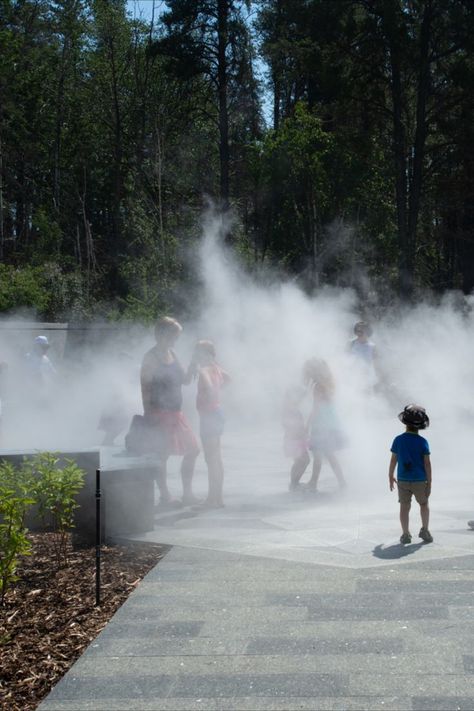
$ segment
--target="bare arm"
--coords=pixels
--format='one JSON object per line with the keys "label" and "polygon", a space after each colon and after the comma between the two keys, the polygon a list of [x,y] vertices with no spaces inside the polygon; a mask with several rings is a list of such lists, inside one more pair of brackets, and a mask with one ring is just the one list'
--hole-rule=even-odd
{"label": "bare arm", "polygon": [[187,369],[184,373],[183,380],[183,385],[189,385],[196,376],[197,378],[198,370],[196,363],[192,359]]}
{"label": "bare arm", "polygon": [[431,464],[430,455],[424,455],[424,467],[426,475],[427,484],[427,488],[429,493],[431,492],[432,476],[432,469]]}
{"label": "bare arm", "polygon": [[397,462],[397,456],[396,454],[392,452],[392,453],[389,465],[389,481],[390,491],[393,491],[396,481],[396,480],[394,476],[395,469]]}
{"label": "bare arm", "polygon": [[224,386],[230,383],[231,382],[231,378],[229,374],[224,370],[221,367],[220,370],[223,380],[223,384]]}
{"label": "bare arm", "polygon": [[147,353],[144,358],[141,368],[140,375],[141,390],[142,396],[143,409],[145,416],[149,413],[151,406],[151,394],[152,372],[152,367]]}

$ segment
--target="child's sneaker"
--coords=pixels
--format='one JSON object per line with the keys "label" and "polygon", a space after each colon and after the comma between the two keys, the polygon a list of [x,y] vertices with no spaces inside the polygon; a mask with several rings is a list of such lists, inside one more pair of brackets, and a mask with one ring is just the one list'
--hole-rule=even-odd
{"label": "child's sneaker", "polygon": [[404,545],[405,544],[410,544],[412,540],[412,537],[410,533],[403,533],[401,537],[400,538],[400,543]]}
{"label": "child's sneaker", "polygon": [[433,542],[433,538],[431,534],[428,529],[422,527],[420,530],[419,535],[420,538],[427,543],[429,543]]}

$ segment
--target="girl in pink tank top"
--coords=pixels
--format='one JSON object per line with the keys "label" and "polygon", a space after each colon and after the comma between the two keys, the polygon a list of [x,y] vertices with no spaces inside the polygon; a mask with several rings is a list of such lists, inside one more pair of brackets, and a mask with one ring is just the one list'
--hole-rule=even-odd
{"label": "girl in pink tank top", "polygon": [[224,506],[223,499],[223,485],[224,471],[221,450],[221,436],[223,432],[225,419],[220,402],[220,389],[230,381],[229,375],[217,364],[214,344],[210,341],[201,340],[197,343],[194,352],[193,359],[197,372],[197,395],[196,404],[200,420],[200,435],[205,458],[208,470],[208,496],[203,505],[208,508],[220,508]]}

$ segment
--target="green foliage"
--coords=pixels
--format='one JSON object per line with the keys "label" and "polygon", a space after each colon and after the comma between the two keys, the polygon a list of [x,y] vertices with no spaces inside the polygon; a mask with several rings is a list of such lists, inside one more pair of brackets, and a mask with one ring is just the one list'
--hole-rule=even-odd
{"label": "green foliage", "polygon": [[285,120],[277,131],[267,134],[263,150],[263,160],[270,162],[270,175],[279,183],[284,182],[282,193],[285,189],[292,188],[293,193],[298,192],[304,193],[308,190],[316,193],[319,209],[324,210],[327,205],[329,189],[328,180],[328,168],[334,141],[333,136],[324,130],[321,119],[309,111],[305,103],[300,102],[296,105],[293,117]]}
{"label": "green foliage", "polygon": [[48,215],[44,208],[39,208],[34,217],[33,224],[35,239],[32,248],[32,262],[43,263],[45,254],[58,257],[61,251],[62,231],[58,221]]}
{"label": "green foliage", "polygon": [[[110,315],[148,321],[171,304],[178,284],[186,294],[193,279],[187,255],[199,238],[203,198],[228,197],[243,231],[233,237],[235,247],[251,263],[270,259],[299,277],[310,268],[312,283],[345,283],[346,263],[359,264],[372,279],[386,268],[390,278],[401,270],[405,252],[412,256],[410,267],[420,285],[448,288],[461,283],[466,292],[474,287],[473,158],[474,4],[461,0],[366,2],[359,0],[259,0],[251,5],[243,0],[215,4],[204,0],[175,0],[163,3],[151,23],[127,15],[127,3],[104,0],[4,0],[0,5],[1,182],[0,189],[0,312],[28,306],[45,319],[88,318],[113,306]],[[350,242],[335,239],[330,224],[347,223],[355,236]],[[255,58],[260,52],[269,69],[259,82],[255,74]],[[261,118],[271,113],[268,129]]]}
{"label": "green foliage", "polygon": [[26,459],[19,468],[4,460],[0,464],[0,603],[3,604],[6,593],[10,585],[18,579],[16,572],[20,556],[31,554],[31,545],[27,537],[27,530],[24,524],[26,513],[35,504],[38,508],[38,514],[44,525],[52,530],[52,551],[59,568],[65,562],[66,554],[67,533],[74,527],[74,512],[78,506],[76,497],[84,483],[84,472],[71,460],[67,460],[64,466],[58,466],[59,458],[53,453],[43,452],[30,459]]}
{"label": "green foliage", "polygon": [[58,567],[65,563],[67,548],[67,535],[74,526],[74,512],[78,506],[76,496],[84,484],[84,472],[71,460],[66,460],[66,465],[58,466],[59,460],[58,456],[52,453],[44,452],[25,462],[24,467],[31,472],[35,502],[38,506],[38,513],[44,525],[51,527],[52,533],[52,546]]}
{"label": "green foliage", "polygon": [[278,130],[269,132],[262,143],[257,165],[260,184],[264,184],[267,197],[267,207],[273,221],[270,248],[271,252],[286,262],[289,267],[302,256],[313,261],[318,257],[320,227],[330,217],[331,173],[331,163],[336,160],[334,137],[324,129],[320,118],[309,111],[306,104],[300,103],[295,106],[294,115],[281,122]]}
{"label": "green foliage", "polygon": [[34,498],[30,494],[32,482],[30,472],[24,468],[17,469],[10,463],[3,460],[0,464],[0,603],[3,605],[6,592],[11,584],[18,579],[16,573],[20,556],[30,555],[31,546],[27,536],[27,530],[24,525],[25,514],[34,502]]}
{"label": "green foliage", "polygon": [[20,307],[31,307],[37,309],[39,313],[45,312],[49,300],[49,296],[42,287],[41,282],[41,270],[35,267],[27,266],[20,268],[5,264],[0,264],[0,311],[8,311]]}
{"label": "green foliage", "polygon": [[90,301],[89,290],[84,276],[79,270],[67,271],[55,262],[45,262],[40,266],[25,265],[21,267],[5,264],[0,264],[0,312],[15,311],[20,308],[34,309],[39,318],[47,320],[60,320],[67,317],[83,318],[90,314]]}

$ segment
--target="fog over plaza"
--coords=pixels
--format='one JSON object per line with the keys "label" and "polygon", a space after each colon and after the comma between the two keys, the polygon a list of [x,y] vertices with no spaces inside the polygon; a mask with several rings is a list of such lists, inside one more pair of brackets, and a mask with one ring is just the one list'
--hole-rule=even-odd
{"label": "fog over plaza", "polygon": [[[241,452],[256,465],[254,484],[257,489],[269,475],[267,466],[258,467],[270,444],[276,479],[265,481],[265,489],[285,490],[291,461],[283,456],[282,399],[288,386],[302,382],[302,365],[310,356],[326,359],[336,380],[336,405],[348,444],[339,454],[348,484],[347,498],[371,500],[367,492],[385,494],[389,449],[393,437],[403,429],[396,416],[409,401],[425,406],[432,422],[426,435],[432,447],[434,502],[442,490],[463,500],[472,485],[470,444],[474,413],[472,398],[474,378],[474,328],[471,299],[448,294],[438,303],[426,301],[410,307],[399,306],[363,312],[354,291],[326,287],[310,298],[293,282],[280,282],[268,272],[258,278],[247,275],[221,240],[222,225],[216,217],[206,219],[198,260],[202,288],[199,317],[192,322],[183,321],[184,330],[174,350],[186,368],[196,339],[211,339],[216,345],[218,362],[231,374],[232,382],[222,396],[227,423],[223,439],[224,464]],[[70,449],[98,447],[104,437],[98,426],[102,413],[120,409],[127,423],[115,442],[118,451],[123,451],[126,431],[132,416],[142,412],[139,380],[140,360],[153,342],[152,330],[137,326],[108,333],[99,330],[76,360],[70,346],[63,359],[64,331],[48,331],[51,359],[58,371],[51,383],[47,406],[37,407],[36,394],[22,375],[24,355],[37,331],[2,330],[2,360],[8,363],[4,397],[2,447],[6,449]],[[378,388],[347,350],[355,322],[363,318],[371,321],[383,382]],[[195,383],[184,389],[184,410],[196,430]],[[336,482],[323,463],[321,489],[335,492]],[[205,489],[202,458],[198,462],[196,490]],[[310,393],[300,405],[305,418],[311,413]],[[225,487],[239,487],[229,473]],[[170,472],[175,468],[175,458],[170,459]]]}

